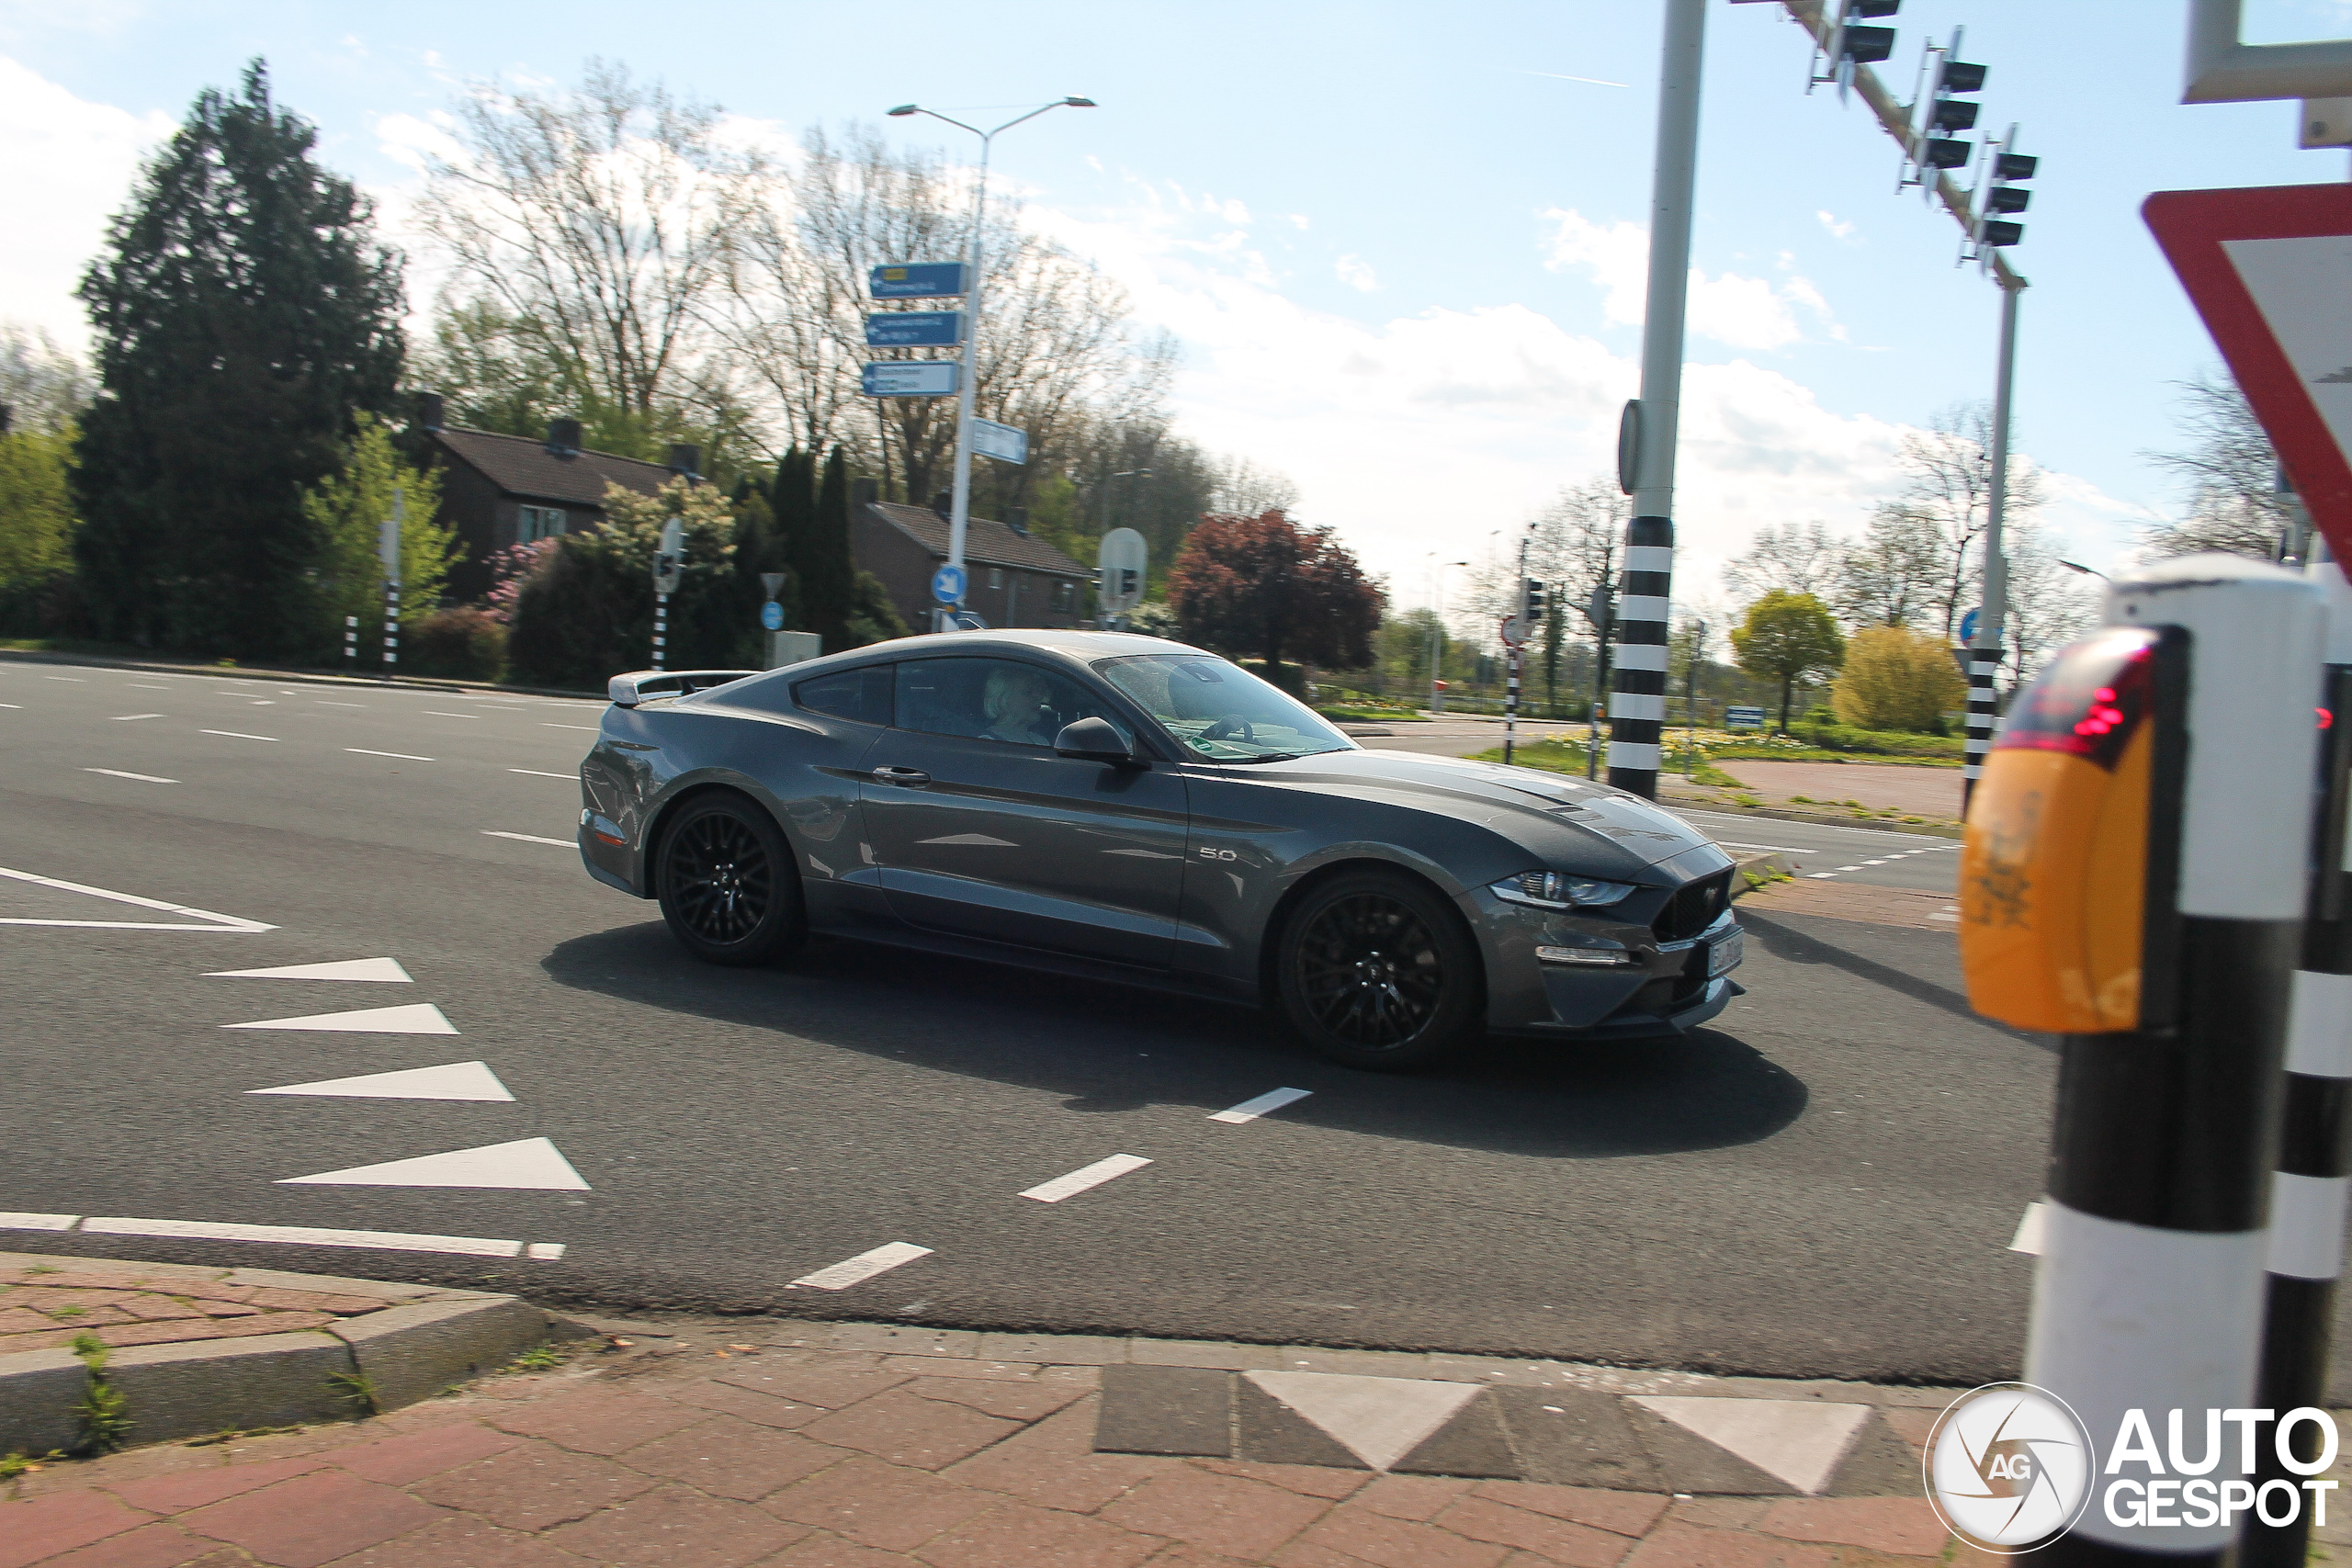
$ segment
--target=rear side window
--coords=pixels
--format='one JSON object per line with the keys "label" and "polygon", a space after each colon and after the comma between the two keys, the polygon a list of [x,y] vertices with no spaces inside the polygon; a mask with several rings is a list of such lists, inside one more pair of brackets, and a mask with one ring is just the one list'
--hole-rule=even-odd
{"label": "rear side window", "polygon": [[892,665],[879,664],[839,671],[798,682],[793,688],[794,700],[802,709],[862,723],[886,727],[891,720]]}

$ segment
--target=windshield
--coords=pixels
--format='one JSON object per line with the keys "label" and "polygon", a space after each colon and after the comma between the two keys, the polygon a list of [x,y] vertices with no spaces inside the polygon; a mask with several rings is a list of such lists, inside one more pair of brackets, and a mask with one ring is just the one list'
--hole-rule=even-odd
{"label": "windshield", "polygon": [[1192,654],[1136,656],[1097,661],[1093,668],[1159,722],[1188,750],[1204,761],[1244,762],[1275,760],[1352,748],[1354,744],[1310,709],[1266,682],[1217,657]]}

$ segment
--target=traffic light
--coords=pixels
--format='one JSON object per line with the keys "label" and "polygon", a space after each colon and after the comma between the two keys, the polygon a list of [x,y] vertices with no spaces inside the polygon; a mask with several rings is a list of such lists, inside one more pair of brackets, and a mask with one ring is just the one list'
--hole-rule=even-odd
{"label": "traffic light", "polygon": [[1877,18],[1894,16],[1899,9],[1901,0],[1839,0],[1826,44],[1816,49],[1808,81],[1808,93],[1814,85],[1837,83],[1842,98],[1857,67],[1885,62],[1893,51],[1897,31],[1894,28],[1856,25],[1855,18]]}
{"label": "traffic light", "polygon": [[1543,622],[1547,609],[1547,585],[1540,580],[1528,579],[1523,581],[1521,619],[1531,626]]}
{"label": "traffic light", "polygon": [[1932,93],[1928,98],[1922,161],[1926,167],[1941,170],[1965,167],[1973,152],[1973,143],[1945,134],[1974,128],[1981,105],[1959,95],[1981,92],[1987,73],[1985,65],[1962,62],[1953,58],[1960,45],[1960,30],[1956,28],[1951,47],[1939,52]]}
{"label": "traffic light", "polygon": [[1135,596],[1138,590],[1138,572],[1134,569],[1123,568],[1118,570],[1119,584],[1118,596],[1124,599]]}
{"label": "traffic light", "polygon": [[2038,157],[2012,152],[2018,130],[2013,125],[2003,140],[1989,145],[1986,175],[1976,193],[1968,249],[1963,257],[1987,264],[1994,249],[2020,243],[2026,226],[1999,215],[2021,213],[2029,208],[2032,192],[2019,187],[2019,183],[2033,178],[2038,171]]}

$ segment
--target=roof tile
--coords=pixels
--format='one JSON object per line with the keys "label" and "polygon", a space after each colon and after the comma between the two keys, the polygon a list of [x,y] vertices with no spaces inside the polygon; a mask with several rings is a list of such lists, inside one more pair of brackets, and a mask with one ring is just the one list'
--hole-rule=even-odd
{"label": "roof tile", "polygon": [[[966,559],[991,565],[1011,566],[1074,577],[1084,576],[1088,570],[1044,539],[1016,533],[1003,522],[974,516],[967,521]],[[866,503],[874,513],[904,530],[933,554],[944,558],[948,552],[950,523],[930,508],[893,502],[875,502]]]}

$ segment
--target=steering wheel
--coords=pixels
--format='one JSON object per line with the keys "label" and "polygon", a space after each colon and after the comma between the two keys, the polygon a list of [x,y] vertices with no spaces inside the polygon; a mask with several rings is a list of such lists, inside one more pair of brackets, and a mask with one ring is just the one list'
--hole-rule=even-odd
{"label": "steering wheel", "polygon": [[1236,739],[1246,744],[1255,744],[1254,731],[1249,720],[1238,715],[1227,715],[1200,731],[1200,739],[1210,740]]}

